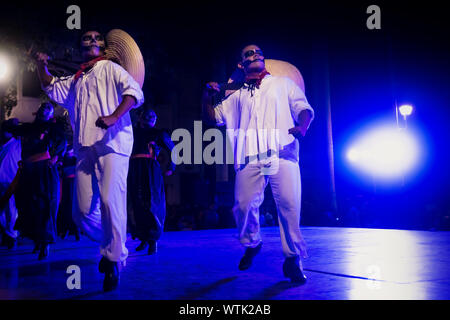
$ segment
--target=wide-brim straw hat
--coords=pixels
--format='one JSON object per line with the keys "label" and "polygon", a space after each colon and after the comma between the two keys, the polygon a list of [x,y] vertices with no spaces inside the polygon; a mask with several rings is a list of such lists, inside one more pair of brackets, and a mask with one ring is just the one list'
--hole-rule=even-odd
{"label": "wide-brim straw hat", "polygon": [[126,32],[120,29],[112,29],[106,36],[106,42],[107,46],[105,52],[107,58],[116,62],[122,66],[139,84],[142,89],[145,76],[145,66],[142,54],[135,40]]}
{"label": "wide-brim straw hat", "polygon": [[[284,76],[289,78],[297,84],[301,88],[304,93],[305,91],[305,86],[303,78],[299,70],[295,66],[288,62],[280,60],[270,59],[265,59],[265,65],[266,69],[271,75],[276,76]],[[232,75],[228,81],[228,83],[237,82],[244,82],[244,73],[238,68]],[[235,91],[232,90],[227,90],[225,94],[228,95]]]}

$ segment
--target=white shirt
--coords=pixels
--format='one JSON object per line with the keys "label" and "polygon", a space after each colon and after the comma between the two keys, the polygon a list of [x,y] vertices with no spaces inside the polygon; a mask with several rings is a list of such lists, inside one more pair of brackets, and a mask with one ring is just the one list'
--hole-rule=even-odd
{"label": "white shirt", "polygon": [[127,155],[131,154],[133,143],[133,134],[131,121],[129,113],[124,114],[115,125],[105,130],[95,126],[98,117],[111,115],[121,102],[124,95],[133,96],[137,102],[134,108],[138,107],[144,103],[143,93],[139,85],[126,70],[119,65],[109,60],[103,60],[96,63],[94,67],[84,74],[76,82],[73,76],[62,78],[54,78],[50,85],[44,89],[48,96],[57,103],[68,109],[74,131],[74,148],[75,152],[82,147],[96,145],[109,147],[116,153]]}
{"label": "white shirt", "polygon": [[0,146],[0,184],[2,187],[2,191],[4,191],[3,188],[6,189],[13,180],[16,175],[18,168],[18,163],[21,159],[21,144],[19,139],[12,138],[2,146]]}
{"label": "white shirt", "polygon": [[[309,104],[303,91],[289,78],[267,75],[262,80],[259,89],[250,90],[246,85],[233,93],[215,107],[215,114],[217,125],[226,125],[229,142],[234,153],[234,159],[235,169],[238,170],[243,164],[255,162],[259,160],[264,162],[264,158],[269,159],[277,157],[298,161],[299,145],[298,140],[288,133],[289,129],[293,128],[301,111],[310,110],[314,118],[314,111]],[[266,153],[271,150],[270,154]]]}

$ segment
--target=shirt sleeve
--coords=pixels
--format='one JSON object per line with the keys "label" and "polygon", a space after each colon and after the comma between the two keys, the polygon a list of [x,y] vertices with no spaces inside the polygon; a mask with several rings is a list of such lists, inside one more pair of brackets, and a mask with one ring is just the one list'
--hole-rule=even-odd
{"label": "shirt sleeve", "polygon": [[310,110],[312,118],[311,121],[314,119],[314,111],[308,102],[304,92],[300,88],[297,84],[288,78],[286,78],[288,88],[289,104],[292,116],[297,124],[299,115],[303,110]]}
{"label": "shirt sleeve", "polygon": [[111,62],[113,73],[114,79],[119,95],[123,97],[123,96],[127,95],[135,97],[137,103],[134,105],[134,109],[140,106],[144,103],[144,96],[143,92],[140,87],[140,86],[133,78],[124,68],[117,64]]}
{"label": "shirt sleeve", "polygon": [[62,78],[53,77],[52,81],[51,81],[50,85],[43,89],[49,97],[51,99],[60,105],[66,107],[70,105],[71,97],[73,93],[75,83],[74,81],[74,76],[67,77],[60,77]]}
{"label": "shirt sleeve", "polygon": [[218,126],[222,126],[226,124],[228,118],[228,122],[229,121],[233,114],[234,107],[233,98],[234,100],[234,95],[232,94],[224,99],[219,103],[214,108],[216,124]]}

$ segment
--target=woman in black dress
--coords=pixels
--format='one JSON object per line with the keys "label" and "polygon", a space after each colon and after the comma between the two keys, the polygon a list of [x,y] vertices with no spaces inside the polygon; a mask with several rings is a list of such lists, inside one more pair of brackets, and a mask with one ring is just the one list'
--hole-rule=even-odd
{"label": "woman in black dress", "polygon": [[80,232],[72,217],[72,212],[74,193],[75,170],[76,164],[76,159],[73,148],[73,143],[67,146],[67,150],[63,158],[60,172],[61,176],[61,201],[58,213],[57,224],[58,233],[63,240],[68,234],[75,236],[76,241],[80,241]]}
{"label": "woman in black dress", "polygon": [[20,164],[21,170],[15,196],[18,209],[18,218],[15,227],[23,237],[27,237],[33,240],[36,245],[32,253],[39,251],[39,260],[45,259],[49,253],[49,244],[54,243],[56,236],[56,218],[59,204],[60,184],[57,166],[58,159],[62,158],[67,144],[64,134],[63,126],[53,122],[53,106],[49,103],[43,103],[38,110],[35,121],[31,123],[23,123],[12,126],[8,129],[13,135],[21,137],[22,149],[22,160]]}
{"label": "woman in black dress", "polygon": [[[157,118],[155,112],[150,109],[144,109],[140,115],[137,124],[133,127],[134,141],[132,154],[130,160],[128,179],[128,196],[130,200],[131,207],[131,211],[129,215],[129,226],[133,237],[137,237],[142,243],[135,250],[142,251],[148,247],[148,254],[154,254],[157,250],[157,243],[163,231],[166,212],[166,206],[163,176],[161,168],[157,158],[162,148],[165,148],[170,154],[174,146],[170,137],[166,132],[154,128]],[[171,161],[170,169],[165,172],[166,177],[171,175],[175,168],[175,164]]]}

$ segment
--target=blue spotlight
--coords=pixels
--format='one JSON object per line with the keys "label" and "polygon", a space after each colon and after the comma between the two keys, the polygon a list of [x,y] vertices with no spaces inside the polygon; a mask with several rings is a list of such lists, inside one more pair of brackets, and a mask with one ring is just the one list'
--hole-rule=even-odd
{"label": "blue spotlight", "polygon": [[375,178],[390,180],[403,177],[414,169],[417,165],[420,152],[417,140],[411,131],[403,130],[395,127],[383,125],[385,126],[375,127],[360,135],[351,145],[346,154],[348,160],[354,167]]}

